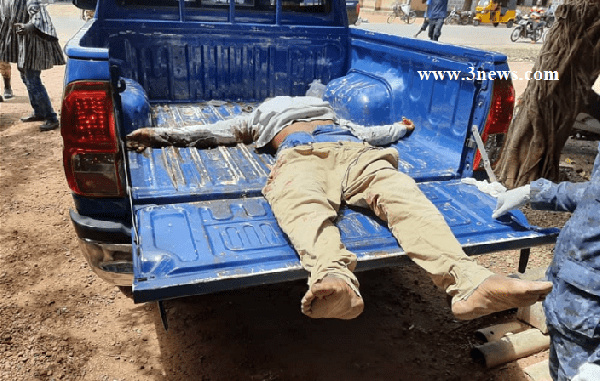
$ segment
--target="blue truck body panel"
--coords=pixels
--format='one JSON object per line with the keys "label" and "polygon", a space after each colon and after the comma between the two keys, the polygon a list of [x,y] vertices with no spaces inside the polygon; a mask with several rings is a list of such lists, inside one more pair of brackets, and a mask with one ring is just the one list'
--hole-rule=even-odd
{"label": "blue truck body panel", "polygon": [[[94,18],[67,45],[68,62],[64,85],[77,81],[105,81],[111,83],[115,99],[118,135],[122,139],[134,129],[149,126],[172,127],[215,122],[243,112],[269,97],[280,95],[303,95],[315,78],[328,85],[325,96],[339,116],[364,125],[392,123],[404,116],[413,120],[417,128],[410,136],[394,144],[400,154],[399,169],[415,178],[424,193],[437,205],[468,254],[479,254],[505,249],[517,249],[554,241],[556,229],[542,230],[529,226],[523,215],[517,212],[500,221],[490,218],[496,200],[459,180],[473,175],[474,146],[470,132],[474,124],[482,132],[492,101],[493,81],[468,78],[473,70],[508,70],[505,55],[348,28],[344,1],[314,2],[328,5],[319,12],[288,12],[281,1],[245,8],[236,6],[236,1],[203,9],[190,8],[184,0],[160,0],[169,6],[153,7],[137,0],[101,0]],[[306,276],[290,243],[279,228],[261,191],[275,158],[251,145],[240,144],[209,149],[171,147],[122,152],[127,174],[127,196],[120,199],[103,199],[77,195],[72,217],[79,238],[108,243],[112,233],[120,244],[130,233],[133,267],[133,294],[137,303],[302,278]],[[369,212],[344,208],[338,222],[345,245],[359,256],[358,270],[400,264],[406,257],[386,226]],[[439,80],[420,78],[419,71],[460,71],[460,78]],[[138,5],[123,8],[129,2]]]}

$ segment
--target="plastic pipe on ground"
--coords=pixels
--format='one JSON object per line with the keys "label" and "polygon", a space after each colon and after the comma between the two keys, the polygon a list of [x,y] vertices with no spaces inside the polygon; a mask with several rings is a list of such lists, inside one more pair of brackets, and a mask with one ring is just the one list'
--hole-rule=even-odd
{"label": "plastic pipe on ground", "polygon": [[509,333],[516,333],[521,332],[531,327],[526,324],[519,321],[515,321],[513,322],[498,324],[485,328],[480,329],[476,331],[475,336],[480,340],[484,342],[491,342],[496,341],[500,339]]}
{"label": "plastic pipe on ground", "polygon": [[529,329],[525,331],[504,337],[499,340],[474,347],[470,353],[475,361],[482,362],[488,368],[507,363],[539,352],[548,348],[550,342],[550,338],[537,329]]}

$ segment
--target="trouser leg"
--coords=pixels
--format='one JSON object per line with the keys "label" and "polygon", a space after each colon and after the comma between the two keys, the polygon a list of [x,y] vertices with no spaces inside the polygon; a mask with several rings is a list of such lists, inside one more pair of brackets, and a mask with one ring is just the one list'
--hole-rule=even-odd
{"label": "trouser leg", "polygon": [[396,149],[377,149],[371,148],[363,152],[353,164],[348,172],[344,194],[345,200],[349,204],[372,209],[377,216],[387,222],[393,234],[409,257],[419,266],[426,270],[436,285],[445,290],[447,294],[453,297],[453,302],[467,298],[479,285],[493,273],[479,265],[466,255],[439,211],[420,190],[413,179],[397,170],[398,155]]}
{"label": "trouser leg", "polygon": [[11,88],[11,67],[10,63],[6,62],[0,62],[0,73],[3,78],[4,84],[4,88],[8,90],[12,89]]}
{"label": "trouser leg", "polygon": [[440,36],[441,36],[441,32],[443,25],[444,19],[436,19],[435,22],[431,23],[434,25],[431,37],[432,40],[437,41],[438,41]]}
{"label": "trouser leg", "polygon": [[591,266],[587,268],[579,263],[575,266],[569,259],[572,253],[565,251],[557,251],[547,274],[549,279],[553,284],[553,289],[543,302],[550,338],[549,366],[551,375],[554,380],[564,381],[574,379],[581,365],[588,363],[600,364],[600,296],[596,295],[598,272]]}
{"label": "trouser leg", "polygon": [[268,201],[280,227],[286,234],[299,255],[302,266],[310,272],[309,287],[321,280],[327,275],[334,275],[345,279],[358,294],[358,281],[352,272],[356,265],[356,256],[345,248],[341,241],[340,233],[334,222],[337,217],[341,198],[341,183],[344,171],[336,171],[334,152],[326,148],[314,148],[310,146],[302,146],[284,150],[280,155],[265,187],[263,193]]}
{"label": "trouser leg", "polygon": [[57,116],[52,107],[50,99],[47,93],[46,89],[41,80],[41,71],[26,69],[20,69],[21,77],[27,89],[30,103],[34,111],[34,115],[43,117],[47,120],[53,121],[57,121]]}
{"label": "trouser leg", "polygon": [[430,20],[430,22],[428,24],[428,36],[432,41],[433,39],[435,24],[435,20]]}
{"label": "trouser leg", "polygon": [[550,343],[549,354],[549,368],[551,376],[554,381],[567,381],[573,379],[577,374],[580,367],[586,363],[593,363],[600,364],[600,351],[597,339],[593,339],[575,332],[564,332],[564,327],[561,327],[563,332],[555,327],[549,326]]}

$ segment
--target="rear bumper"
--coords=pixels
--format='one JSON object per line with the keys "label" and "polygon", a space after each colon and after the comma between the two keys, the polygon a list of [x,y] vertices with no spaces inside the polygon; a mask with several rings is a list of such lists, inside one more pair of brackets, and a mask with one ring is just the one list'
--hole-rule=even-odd
{"label": "rear bumper", "polygon": [[79,239],[79,244],[83,255],[94,272],[102,279],[112,284],[119,286],[131,286],[133,279],[133,270],[131,236],[131,228],[118,221],[94,219],[86,216],[82,216],[72,209],[69,214]]}
{"label": "rear bumper", "polygon": [[112,284],[119,286],[131,286],[133,281],[132,244],[113,244],[97,242],[88,239],[80,238],[79,242],[81,250],[88,263],[94,272],[102,279]]}

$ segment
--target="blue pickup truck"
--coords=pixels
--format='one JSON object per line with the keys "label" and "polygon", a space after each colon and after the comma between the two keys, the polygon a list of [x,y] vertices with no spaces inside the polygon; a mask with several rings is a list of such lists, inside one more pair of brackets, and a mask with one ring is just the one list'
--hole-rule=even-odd
{"label": "blue pickup truck", "polygon": [[[506,55],[349,28],[345,4],[342,0],[98,0],[73,0],[81,8],[94,8],[96,14],[64,47],[68,58],[61,115],[65,173],[76,205],[70,215],[83,252],[92,269],[102,278],[119,286],[131,286],[134,302],[149,302],[306,278],[296,253],[278,225],[261,192],[275,158],[246,144],[206,149],[186,147],[151,148],[140,153],[126,150],[123,137],[140,127],[172,127],[214,122],[245,112],[267,98],[280,95],[303,96],[314,79],[327,85],[327,98],[339,116],[363,125],[388,124],[407,116],[418,126],[412,135],[392,145],[400,152],[399,169],[411,175],[442,213],[466,252],[473,255],[508,249],[522,249],[525,260],[528,247],[553,242],[558,231],[533,228],[518,210],[499,221],[490,218],[496,200],[461,180],[479,174],[483,155],[478,150],[478,137],[488,148],[498,147],[512,117],[514,94],[511,80],[471,78],[473,73],[508,69]],[[358,271],[402,264],[407,257],[384,223],[366,211],[344,208],[337,223],[346,246],[358,255]],[[460,78],[422,79],[418,71],[459,71]]]}

